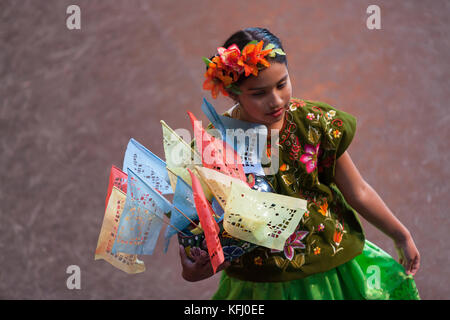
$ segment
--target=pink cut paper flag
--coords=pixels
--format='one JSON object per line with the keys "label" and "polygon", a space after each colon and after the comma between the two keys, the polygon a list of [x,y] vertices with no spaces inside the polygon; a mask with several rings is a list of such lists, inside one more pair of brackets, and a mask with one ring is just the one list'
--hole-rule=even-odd
{"label": "pink cut paper flag", "polygon": [[201,225],[204,232],[211,263],[213,268],[215,274],[217,269],[225,260],[223,251],[218,235],[218,226],[216,222],[213,217],[214,212],[213,211],[203,192],[199,179],[188,169],[191,176],[192,182],[192,186],[195,204]]}
{"label": "pink cut paper flag", "polygon": [[188,111],[189,116],[193,127],[196,144],[198,152],[202,155],[202,165],[205,167],[216,170],[222,173],[239,179],[245,182],[247,182],[242,163],[242,160],[235,150],[230,145],[224,141],[216,138],[206,132],[197,119],[192,113]]}
{"label": "pink cut paper flag", "polygon": [[105,210],[108,205],[109,200],[113,187],[114,186],[126,193],[127,191],[127,174],[118,168],[116,166],[112,165],[110,172],[108,189],[107,190],[107,195],[106,197]]}

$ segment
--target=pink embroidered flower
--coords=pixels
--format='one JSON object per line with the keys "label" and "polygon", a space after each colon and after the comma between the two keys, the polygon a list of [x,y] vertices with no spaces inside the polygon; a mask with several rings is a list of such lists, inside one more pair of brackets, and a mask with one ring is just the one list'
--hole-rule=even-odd
{"label": "pink embroidered flower", "polygon": [[317,230],[320,232],[324,230],[324,225],[322,223],[318,226]]}
{"label": "pink embroidered flower", "polygon": [[[300,241],[308,234],[308,231],[296,231],[287,239],[285,245],[284,250],[284,254],[287,259],[291,261],[293,259],[294,255],[294,249],[298,248],[301,249],[305,249],[305,245]],[[273,249],[272,248],[271,252],[280,252],[279,250]]]}
{"label": "pink embroidered flower", "polygon": [[320,143],[315,146],[307,144],[306,144],[304,148],[305,148],[305,154],[303,154],[300,158],[300,162],[304,163],[306,165],[306,169],[308,174],[312,172],[316,169]]}

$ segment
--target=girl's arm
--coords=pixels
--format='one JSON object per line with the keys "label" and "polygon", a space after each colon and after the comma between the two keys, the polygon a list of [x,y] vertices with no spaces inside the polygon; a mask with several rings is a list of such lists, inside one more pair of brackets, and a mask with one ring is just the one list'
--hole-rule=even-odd
{"label": "girl's arm", "polygon": [[392,239],[395,243],[396,248],[399,255],[399,262],[404,266],[407,273],[414,275],[420,267],[420,256],[409,231],[395,216],[386,205],[377,193],[361,176],[358,170],[347,152],[337,159],[335,171],[335,182],[349,204],[363,217],[369,222]]}

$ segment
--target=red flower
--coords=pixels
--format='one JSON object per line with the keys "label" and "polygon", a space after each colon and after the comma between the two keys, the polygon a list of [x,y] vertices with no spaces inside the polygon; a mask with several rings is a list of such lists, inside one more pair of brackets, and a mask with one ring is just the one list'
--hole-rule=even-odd
{"label": "red flower", "polygon": [[241,55],[241,53],[237,45],[233,44],[226,49],[222,47],[217,48],[220,58],[222,62],[225,66],[238,73],[241,73],[243,69],[243,66],[239,65],[238,62]]}

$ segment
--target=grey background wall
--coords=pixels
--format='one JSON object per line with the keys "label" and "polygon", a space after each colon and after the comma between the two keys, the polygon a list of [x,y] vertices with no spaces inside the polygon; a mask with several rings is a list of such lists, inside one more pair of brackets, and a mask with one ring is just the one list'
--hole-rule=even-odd
{"label": "grey background wall", "polygon": [[[104,202],[110,167],[114,164],[120,167],[127,142],[132,136],[163,158],[161,118],[173,128],[190,128],[187,109],[206,122],[200,108],[202,96],[211,97],[202,90],[204,67],[201,56],[211,56],[232,32],[251,26],[264,26],[281,38],[288,56],[295,97],[323,101],[356,115],[359,129],[349,151],[364,178],[369,182],[412,233],[422,257],[421,268],[415,278],[423,299],[449,299],[448,209],[449,205],[449,129],[450,3],[444,0],[312,1],[140,1],[136,0],[116,1],[85,0],[11,1],[0,1],[0,242],[0,299],[208,299],[216,289],[219,276],[197,283],[187,283],[182,277],[175,240],[164,255],[160,242],[154,256],[143,256],[148,271],[137,275],[127,275],[103,261],[94,261],[94,252],[104,213]],[[363,220],[368,239],[396,257],[393,241]],[[67,30],[66,9],[72,3],[81,7],[81,30]],[[381,31],[366,28],[367,8],[372,3],[381,7]],[[77,264],[81,270],[81,290],[67,290],[66,267]],[[214,102],[218,110],[230,107],[230,100],[221,98]]]}

